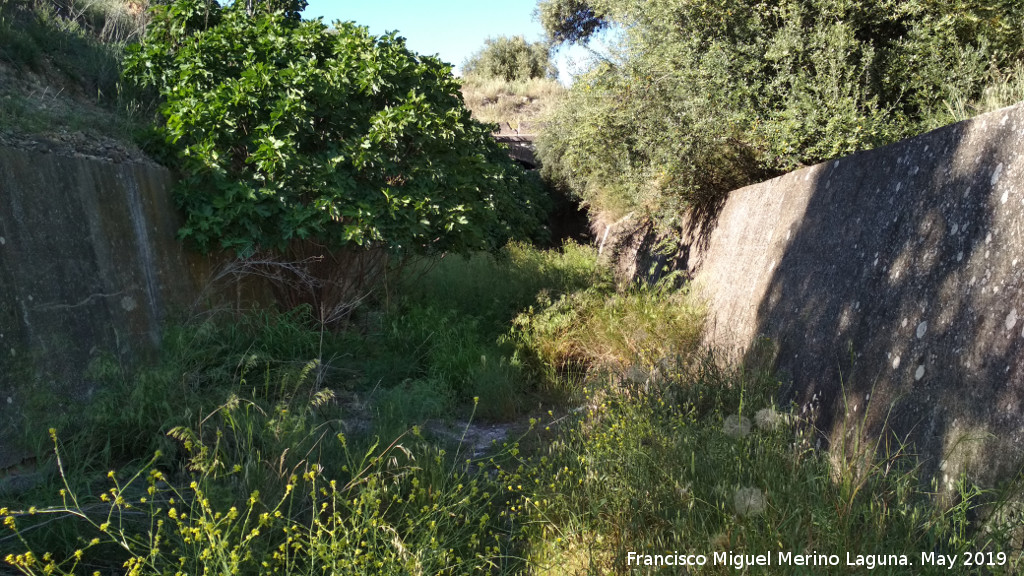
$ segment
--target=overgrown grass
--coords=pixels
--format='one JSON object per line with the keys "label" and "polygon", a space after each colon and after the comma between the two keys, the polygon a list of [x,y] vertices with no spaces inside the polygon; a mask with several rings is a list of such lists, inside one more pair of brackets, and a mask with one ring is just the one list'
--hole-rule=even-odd
{"label": "overgrown grass", "polygon": [[122,92],[120,84],[121,56],[126,45],[138,39],[146,25],[149,2],[129,0],[95,0],[88,2],[65,2],[57,0],[0,1],[0,75],[5,83],[0,89],[0,128],[27,133],[50,131],[60,128],[73,131],[85,131],[126,139],[137,130],[135,124],[140,105],[132,96]]}
{"label": "overgrown grass", "polygon": [[693,353],[701,341],[704,312],[684,291],[674,289],[675,277],[670,277],[653,286],[635,286],[627,290],[615,290],[610,284],[590,286],[586,289],[554,296],[542,294],[536,305],[515,318],[512,329],[503,340],[515,345],[526,365],[549,392],[572,403],[583,391],[587,379],[594,377],[637,384],[649,383],[662,377],[666,368],[673,363],[682,362]]}
{"label": "overgrown grass", "polygon": [[[1003,564],[982,570],[939,567],[933,573],[1009,573],[1021,564],[1011,538],[1022,517],[1007,495],[982,492],[962,478],[956,496],[944,500],[923,486],[914,460],[902,446],[870,441],[831,453],[817,449],[815,424],[774,403],[777,384],[767,365],[734,365],[701,346],[702,308],[668,281],[655,287],[615,287],[595,265],[592,251],[577,247],[546,253],[515,245],[503,255],[444,261],[417,272],[390,308],[367,311],[348,334],[329,334],[307,322],[308,315],[256,312],[226,323],[213,319],[169,331],[163,363],[129,376],[113,361],[98,362],[92,375],[110,387],[90,413],[86,429],[65,428],[51,440],[52,482],[40,490],[4,503],[0,549],[23,574],[125,571],[136,574],[208,573],[357,574],[630,574],[629,554],[700,554],[709,560],[692,574],[737,573],[736,554],[772,554],[773,564],[763,574],[807,574],[807,566],[779,565],[778,553],[838,555],[840,564],[813,573],[859,573],[866,568],[846,566],[846,553],[907,555],[913,567],[875,566],[872,574],[930,573],[920,562],[920,553],[992,552]],[[464,438],[484,409],[522,418],[524,435],[481,456],[460,441],[428,433],[427,420],[460,417]],[[998,522],[981,522],[980,506],[996,502]],[[678,567],[640,568],[643,573],[678,574]],[[545,410],[521,406],[541,398]],[[572,394],[535,394],[571,387]]]}
{"label": "overgrown grass", "polygon": [[513,243],[495,255],[482,253],[469,257],[450,256],[410,272],[410,281],[403,292],[413,305],[443,306],[469,316],[483,318],[488,322],[490,333],[496,335],[507,330],[509,322],[519,313],[535,303],[540,293],[554,299],[595,285],[608,290],[611,286],[611,274],[597,262],[596,252],[592,247],[569,243],[557,250],[540,250],[524,244]]}
{"label": "overgrown grass", "polygon": [[541,251],[522,245],[511,245],[497,255],[481,254],[469,258],[451,257],[410,270],[399,295],[391,303],[362,311],[347,331],[332,333],[315,323],[303,308],[285,312],[259,308],[240,315],[224,310],[167,328],[158,363],[135,371],[106,355],[95,359],[86,376],[100,390],[84,416],[74,409],[65,423],[55,420],[56,410],[26,433],[44,440],[46,428],[57,425],[65,442],[76,444],[77,464],[104,472],[112,465],[142,459],[160,449],[168,459],[176,454],[176,443],[165,437],[168,431],[214,411],[233,396],[264,402],[262,409],[269,410],[279,401],[307,396],[325,388],[355,399],[363,412],[351,416],[368,420],[384,435],[392,435],[435,418],[465,420],[474,410],[477,419],[508,420],[518,415],[526,394],[535,386],[523,370],[515,346],[501,341],[512,318],[535,302],[538,294],[558,295],[608,281],[609,275],[598,267],[593,249],[570,244],[560,251]]}
{"label": "overgrown grass", "polygon": [[481,254],[468,259],[451,257],[411,272],[397,299],[360,312],[347,331],[335,333],[322,329],[303,308],[285,312],[259,308],[242,314],[222,310],[167,328],[158,361],[140,369],[123,366],[113,355],[95,358],[85,377],[99,390],[87,408],[63,405],[56,399],[38,399],[38,419],[26,414],[25,444],[38,446],[41,461],[47,450],[46,428],[57,427],[73,458],[68,459],[75,477],[87,476],[135,461],[145,461],[155,450],[163,452],[162,466],[183,459],[181,443],[167,437],[168,432],[217,411],[232,398],[245,398],[269,414],[280,401],[298,401],[326,389],[343,398],[333,415],[388,438],[432,419],[464,421],[474,412],[477,419],[508,420],[517,416],[534,384],[522,369],[514,346],[499,342],[511,319],[533,302],[539,292],[557,295],[607,280],[592,249],[570,245],[562,251],[542,251],[515,244],[497,255]]}
{"label": "overgrown grass", "polygon": [[120,73],[119,57],[126,45],[139,39],[146,26],[149,1],[117,0],[96,0],[78,3],[53,0],[27,0],[19,2],[6,0],[0,4],[0,58],[16,68],[45,73],[51,67],[65,74],[85,92],[105,91],[112,96],[115,92]]}
{"label": "overgrown grass", "polygon": [[[946,566],[922,567],[921,552],[955,554],[961,563],[964,551],[1002,553],[1002,564],[991,568],[992,573],[1012,573],[1021,563],[1020,550],[1009,549],[1007,533],[989,532],[973,522],[978,506],[993,495],[983,494],[962,478],[955,500],[943,503],[921,485],[913,459],[898,449],[887,453],[873,445],[861,453],[829,454],[814,449],[815,430],[785,409],[772,405],[773,381],[737,368],[723,368],[713,355],[695,358],[686,366],[631,394],[601,395],[560,431],[545,452],[524,464],[536,486],[534,515],[539,530],[532,558],[541,574],[627,574],[629,554],[704,554],[708,565],[687,569],[694,574],[732,574],[744,567],[736,555],[771,555],[772,567],[748,569],[766,574],[863,573],[865,566],[847,566],[861,555],[905,555],[910,566],[874,566],[871,574],[949,573]],[[779,553],[836,555],[839,565],[811,568],[780,562]],[[642,568],[643,573],[677,574],[679,567]],[[964,574],[989,572],[959,565],[951,571]]]}
{"label": "overgrown grass", "polygon": [[[128,374],[112,358],[96,361],[90,376],[107,387],[84,413],[84,422],[63,422],[59,441],[53,429],[48,484],[3,504],[8,529],[0,538],[0,555],[24,573],[75,573],[84,567],[129,568],[129,573],[158,574],[218,568],[252,574],[274,570],[289,574],[307,573],[324,565],[336,567],[337,573],[465,573],[514,560],[496,546],[507,534],[506,520],[500,514],[488,516],[488,500],[503,497],[493,479],[469,477],[466,465],[446,456],[444,441],[429,441],[411,428],[425,415],[422,411],[360,427],[367,414],[351,402],[349,378],[363,364],[342,358],[359,334],[325,334],[308,323],[309,314],[300,309],[287,314],[259,310],[228,321],[215,317],[169,331],[160,364]],[[375,398],[379,411],[411,401],[400,386]],[[109,469],[118,469],[105,487],[99,480]],[[33,556],[24,552],[31,549],[47,551]]]}
{"label": "overgrown grass", "polygon": [[[74,574],[85,570],[122,568],[129,574],[314,574],[467,574],[498,569],[511,574],[521,562],[507,552],[511,533],[516,530],[502,510],[508,497],[493,478],[470,474],[413,431],[388,443],[352,444],[344,434],[326,435],[317,428],[308,429],[309,415],[279,406],[273,415],[237,408],[244,403],[234,403],[203,419],[199,426],[217,431],[205,439],[193,428],[176,431],[193,453],[188,476],[169,476],[156,465],[158,457],[135,471],[108,474],[106,487],[86,496],[65,480],[58,506],[0,511],[8,539],[14,537],[22,550],[6,556],[6,562],[26,574]],[[55,525],[67,529],[59,540],[43,540],[46,552],[37,552],[43,529],[53,534]],[[263,469],[254,488],[251,466]],[[54,434],[58,465],[62,448]]]}
{"label": "overgrown grass", "polygon": [[138,128],[134,121],[129,118],[113,114],[104,108],[82,106],[52,90],[41,89],[25,93],[0,91],[0,129],[5,129],[24,134],[33,134],[53,132],[57,129],[72,132],[83,132],[102,135],[128,141]]}
{"label": "overgrown grass", "polygon": [[521,125],[538,120],[547,110],[556,105],[566,93],[566,89],[555,80],[544,78],[537,78],[509,81],[499,78],[482,77],[478,75],[468,75],[463,78],[462,93],[467,106],[478,121],[489,123],[508,123],[513,130],[519,130]]}
{"label": "overgrown grass", "polygon": [[468,258],[453,256],[409,270],[402,297],[391,312],[378,317],[382,329],[373,337],[375,360],[365,372],[372,386],[387,389],[388,410],[407,418],[419,410],[428,418],[456,412],[453,408],[475,397],[480,401],[475,410],[478,417],[488,420],[508,420],[520,414],[529,393],[542,387],[524,368],[521,352],[507,336],[510,321],[541,298],[556,298],[592,285],[610,287],[610,274],[598,265],[594,249],[569,243],[560,250],[541,251],[523,244],[512,244],[496,255],[482,253]]}
{"label": "overgrown grass", "polygon": [[995,71],[994,76],[979,98],[970,101],[960,94],[946,100],[946,105],[953,120],[957,122],[1019,103],[1024,101],[1024,64],[1018,63],[1006,71]]}

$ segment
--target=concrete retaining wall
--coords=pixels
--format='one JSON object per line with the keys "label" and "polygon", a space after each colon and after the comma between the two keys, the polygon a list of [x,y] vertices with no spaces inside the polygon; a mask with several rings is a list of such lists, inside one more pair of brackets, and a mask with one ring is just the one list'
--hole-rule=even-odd
{"label": "concrete retaining wall", "polygon": [[21,453],[13,431],[24,427],[25,403],[47,391],[66,410],[93,393],[93,384],[83,375],[90,362],[99,352],[112,352],[124,359],[136,359],[155,348],[162,320],[176,311],[183,311],[194,304],[200,277],[206,272],[191,265],[175,235],[180,223],[170,196],[172,174],[157,165],[137,162],[120,163],[0,147],[0,471],[15,463]]}
{"label": "concrete retaining wall", "polygon": [[696,284],[709,303],[713,339],[736,350],[748,350],[756,338],[767,335],[779,345],[777,366],[790,384],[785,394],[803,406],[820,406],[820,425],[832,443],[839,441],[849,424],[864,425],[874,437],[914,441],[928,471],[937,473],[948,487],[965,469],[985,484],[1011,475],[1024,460],[1024,150],[1024,105],[1002,110],[882,148],[804,169],[733,193],[703,240],[707,249],[692,251]]}

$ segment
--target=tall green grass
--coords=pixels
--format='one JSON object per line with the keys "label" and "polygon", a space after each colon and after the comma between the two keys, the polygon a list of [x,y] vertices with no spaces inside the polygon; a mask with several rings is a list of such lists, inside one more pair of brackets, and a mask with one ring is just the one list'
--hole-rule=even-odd
{"label": "tall green grass", "polygon": [[517,243],[510,244],[497,254],[480,253],[469,257],[449,256],[439,260],[424,262],[420,267],[410,271],[403,293],[411,304],[447,308],[488,322],[488,330],[495,334],[506,331],[510,319],[536,302],[538,295],[554,298],[592,286],[611,287],[611,274],[598,263],[594,248],[569,242],[557,250],[541,250],[525,244]]}
{"label": "tall green grass", "polygon": [[[521,244],[512,244],[497,254],[479,254],[466,258],[450,256],[439,261],[424,262],[407,272],[401,298],[387,314],[377,317],[383,328],[373,342],[382,355],[365,371],[373,385],[393,390],[400,384],[403,393],[389,393],[390,410],[406,417],[422,407],[434,416],[459,404],[466,408],[470,399],[477,398],[476,416],[488,420],[508,420],[522,413],[527,395],[541,386],[526,369],[522,353],[507,336],[511,320],[534,304],[591,286],[611,286],[610,274],[598,265],[594,249],[570,243],[557,250],[543,251]],[[418,400],[407,402],[409,396]]]}
{"label": "tall green grass", "polygon": [[[831,454],[814,449],[817,432],[786,409],[772,404],[775,382],[724,366],[712,355],[692,359],[690,364],[659,379],[642,393],[620,394],[595,393],[585,410],[570,419],[545,449],[524,464],[536,486],[534,516],[537,528],[531,557],[540,574],[629,574],[628,554],[700,554],[708,558],[707,566],[687,568],[691,574],[735,574],[741,567],[734,563],[714,564],[714,554],[771,554],[773,567],[748,569],[766,574],[863,574],[864,567],[847,566],[847,555],[904,554],[913,567],[875,566],[870,574],[949,573],[946,567],[921,567],[922,551],[956,555],[962,564],[964,552],[992,552],[1003,564],[980,570],[957,566],[952,573],[1012,573],[1021,566],[1020,550],[1012,548],[1006,533],[987,531],[977,520],[981,504],[993,498],[961,479],[955,499],[944,502],[923,486],[913,458],[900,450]],[[779,564],[779,553],[838,555],[838,567],[814,568]],[[661,566],[641,573],[677,574],[680,568]]]}
{"label": "tall green grass", "polygon": [[[4,530],[21,548],[4,556],[7,563],[25,574],[75,574],[98,569],[134,574],[471,574],[499,570],[512,574],[522,562],[508,552],[511,532],[502,509],[507,496],[493,478],[470,474],[413,432],[388,443],[353,444],[344,434],[322,435],[316,429],[298,433],[299,445],[279,444],[260,458],[262,441],[281,439],[282,422],[276,418],[230,415],[233,406],[224,406],[217,420],[204,420],[202,425],[216,429],[214,445],[205,445],[194,430],[178,432],[195,453],[189,477],[173,477],[159,469],[156,458],[140,468],[126,473],[109,472],[105,489],[87,496],[67,483],[55,432],[53,437],[64,484],[58,505],[18,510],[0,508]],[[252,486],[249,465],[270,469],[277,477]],[[40,539],[41,528],[52,532],[55,525],[72,528],[56,543]],[[320,445],[332,455],[307,452],[289,458],[289,453],[309,444]],[[293,425],[305,419],[301,415],[284,418]],[[278,408],[276,416],[285,416],[285,409]]]}
{"label": "tall green grass", "polygon": [[973,100],[957,94],[946,100],[946,107],[953,121],[957,122],[965,120],[974,116],[986,113],[1024,101],[1024,64],[1018,63],[1007,70],[995,71],[991,74],[992,78],[979,97]]}
{"label": "tall green grass", "polygon": [[[1000,493],[982,491],[961,477],[954,497],[937,497],[906,447],[879,442],[833,443],[844,449],[820,450],[814,422],[775,402],[777,387],[766,352],[761,364],[735,365],[701,344],[702,306],[667,282],[653,287],[615,287],[581,247],[546,253],[514,246],[504,256],[445,261],[419,271],[389,307],[362,311],[347,333],[331,334],[308,322],[309,314],[260,311],[170,329],[159,364],[129,373],[109,359],[92,368],[109,389],[89,410],[88,426],[51,431],[50,483],[0,505],[0,557],[24,574],[69,574],[95,571],[141,574],[316,574],[632,574],[628,554],[704,554],[712,563],[687,570],[693,574],[741,574],[735,563],[713,564],[714,554],[772,554],[774,565],[747,571],[767,574],[862,573],[865,568],[846,567],[846,553],[907,555],[914,567],[875,566],[870,573],[1013,573],[1021,567],[1021,507],[1014,503],[1015,485]],[[515,418],[509,440],[482,455],[464,441],[487,409],[492,419]],[[920,553],[983,552],[1003,563],[981,569],[920,567]],[[778,565],[778,552],[836,554],[843,562],[826,569]],[[430,433],[429,421],[459,421],[462,439]],[[678,574],[678,568],[639,568],[639,573]]]}

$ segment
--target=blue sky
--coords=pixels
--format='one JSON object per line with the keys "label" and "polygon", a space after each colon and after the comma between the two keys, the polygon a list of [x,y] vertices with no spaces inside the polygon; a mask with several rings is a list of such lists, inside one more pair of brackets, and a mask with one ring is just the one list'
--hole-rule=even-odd
{"label": "blue sky", "polygon": [[371,33],[377,35],[396,30],[407,39],[407,45],[414,51],[425,54],[437,54],[444,60],[458,67],[469,56],[480,48],[488,37],[522,35],[529,41],[543,40],[543,32],[540,24],[532,19],[537,0],[309,0],[309,5],[303,14],[307,18],[323,17],[328,24],[336,20],[352,21],[369,27]]}

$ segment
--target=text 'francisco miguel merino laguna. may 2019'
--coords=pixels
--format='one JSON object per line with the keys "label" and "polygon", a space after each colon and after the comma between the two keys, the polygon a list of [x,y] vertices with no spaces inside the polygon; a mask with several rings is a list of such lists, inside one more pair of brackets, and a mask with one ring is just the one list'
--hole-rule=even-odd
{"label": "text 'francisco miguel merino laguna. may 2019'", "polygon": [[674,552],[670,554],[647,554],[630,551],[627,555],[627,567],[668,566],[729,566],[738,570],[748,567],[763,566],[860,566],[868,570],[883,566],[940,566],[950,568],[954,566],[1003,566],[1009,560],[1005,553],[979,552],[967,552],[957,555],[949,555],[933,552],[922,552],[918,555],[902,554],[859,554],[846,552],[842,555],[813,552],[809,554],[799,554],[791,552],[783,552],[756,554],[743,554],[728,552],[716,552],[709,555]]}

